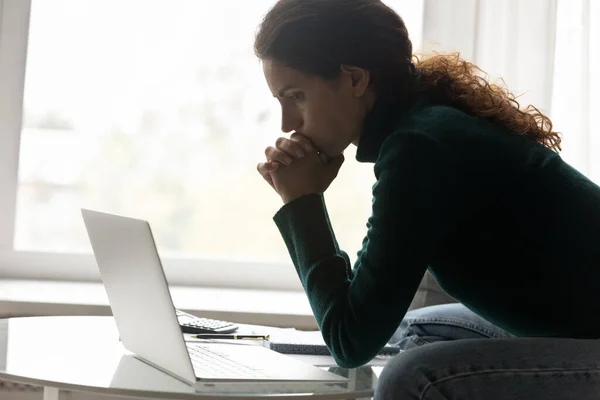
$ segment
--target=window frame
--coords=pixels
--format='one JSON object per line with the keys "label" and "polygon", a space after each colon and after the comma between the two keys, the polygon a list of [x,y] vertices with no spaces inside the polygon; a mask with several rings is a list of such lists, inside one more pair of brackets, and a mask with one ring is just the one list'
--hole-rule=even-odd
{"label": "window frame", "polygon": [[[0,194],[0,274],[0,278],[9,279],[62,280],[100,282],[101,278],[92,254],[37,252],[14,250],[14,234],[15,230],[18,184],[18,173],[27,51],[31,5],[31,0],[0,0],[0,93]],[[302,290],[292,263],[243,262],[228,260],[215,260],[168,257],[163,257],[165,272],[170,283],[176,285],[197,286],[254,288],[259,289]]]}
{"label": "window frame", "polygon": [[[19,186],[19,155],[20,151],[30,18],[32,0],[0,0],[0,88],[0,172],[0,279],[13,279],[102,282],[93,255],[89,253],[58,253],[14,250],[14,236],[16,227],[17,197]],[[270,290],[303,290],[291,261],[281,263],[219,259],[185,258],[166,254],[161,257],[167,278],[171,285],[240,288]]]}
{"label": "window frame", "polygon": [[[246,262],[222,259],[206,259],[177,257],[171,255],[161,258],[167,279],[170,285],[187,286],[233,288],[268,290],[297,291],[303,290],[294,267],[290,263]],[[101,278],[93,255],[84,253],[60,253],[0,250],[0,279],[19,279],[94,282],[100,282]]]}
{"label": "window frame", "polygon": [[0,146],[0,209],[0,250],[13,250],[18,182],[18,170],[25,74],[31,0],[0,0],[0,88]]}

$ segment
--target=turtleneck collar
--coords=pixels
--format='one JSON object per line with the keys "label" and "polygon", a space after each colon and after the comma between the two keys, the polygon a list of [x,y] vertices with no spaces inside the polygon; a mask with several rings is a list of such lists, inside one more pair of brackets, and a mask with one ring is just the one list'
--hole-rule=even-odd
{"label": "turtleneck collar", "polygon": [[402,100],[395,97],[383,97],[376,99],[371,109],[366,116],[364,122],[356,153],[356,159],[360,162],[374,162],[377,160],[381,145],[386,138],[393,132],[399,121],[402,117],[407,115],[416,105],[422,103],[422,99],[410,101]]}

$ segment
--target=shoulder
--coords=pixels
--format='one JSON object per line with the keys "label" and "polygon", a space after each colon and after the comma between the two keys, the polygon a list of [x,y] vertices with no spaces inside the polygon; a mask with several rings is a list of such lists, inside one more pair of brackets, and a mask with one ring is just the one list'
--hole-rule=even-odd
{"label": "shoulder", "polygon": [[383,171],[410,173],[418,175],[430,170],[433,168],[437,169],[444,168],[450,163],[450,155],[444,147],[435,138],[423,131],[417,130],[402,129],[396,131],[386,138],[382,144],[374,169],[377,179]]}
{"label": "shoulder", "polygon": [[454,107],[441,105],[432,105],[422,101],[416,103],[406,114],[395,120],[391,134],[382,142],[377,164],[388,163],[403,153],[405,157],[411,154],[422,154],[423,156],[440,151],[443,146],[441,142],[447,137],[449,131],[465,131],[466,126],[478,123],[475,118]]}
{"label": "shoulder", "polygon": [[451,106],[422,104],[416,106],[404,117],[397,120],[391,133],[381,145],[379,157],[383,160],[401,150],[411,149],[420,152],[425,156],[437,155],[455,159],[468,159],[472,157],[476,159],[479,152],[514,152],[520,150],[528,150],[532,145],[531,141],[520,135],[513,134],[504,127],[495,124],[482,117],[473,115]]}
{"label": "shoulder", "polygon": [[500,128],[492,124],[484,118],[472,115],[456,107],[445,105],[424,104],[416,106],[406,119],[399,120],[395,127],[395,131],[408,130],[418,130],[430,135],[435,135],[436,133],[461,132],[468,131],[473,129],[482,130],[496,130]]}
{"label": "shoulder", "polygon": [[404,117],[397,121],[392,132],[382,143],[375,166],[376,174],[387,168],[398,168],[401,164],[403,168],[430,169],[434,167],[445,168],[450,168],[456,159],[463,157],[463,153],[468,146],[465,145],[472,133],[496,129],[488,126],[488,122],[478,117],[472,116],[455,107],[440,105],[418,104]]}

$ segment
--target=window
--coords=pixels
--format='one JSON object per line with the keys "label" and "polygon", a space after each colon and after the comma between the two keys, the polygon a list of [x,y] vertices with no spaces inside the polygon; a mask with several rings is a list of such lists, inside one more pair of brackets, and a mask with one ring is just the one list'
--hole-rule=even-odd
{"label": "window", "polygon": [[[13,275],[28,269],[60,278],[77,276],[75,263],[64,261],[76,254],[92,252],[79,211],[83,207],[146,219],[151,223],[160,252],[166,260],[188,259],[175,281],[190,282],[190,276],[206,284],[227,280],[224,272],[215,271],[215,265],[233,265],[240,282],[257,271],[244,263],[271,265],[289,264],[287,251],[271,218],[280,206],[280,200],[256,172],[255,165],[262,157],[263,149],[280,135],[280,109],[264,82],[261,67],[252,50],[255,29],[274,0],[236,1],[174,0],[35,0],[31,2],[22,120],[20,146],[13,246]],[[345,166],[325,197],[340,244],[352,257],[361,244],[371,203],[372,166],[355,162],[353,147],[347,153]],[[423,1],[386,1],[403,16],[416,49],[420,43]],[[34,262],[18,267],[18,255],[38,252],[54,260],[45,272]],[[270,274],[272,280],[295,279],[295,272],[286,275]],[[0,0],[6,7],[23,7],[13,0]],[[270,286],[283,287],[284,283],[272,282]]]}
{"label": "window", "polygon": [[600,109],[600,80],[594,71],[600,70],[600,1],[580,0],[575,1],[559,0],[557,13],[556,41],[552,103],[552,120],[557,130],[563,134],[563,146],[562,157],[600,185],[600,159],[595,155],[600,154],[600,124],[592,113]]}
{"label": "window", "polygon": [[562,133],[562,146],[561,157],[595,182],[600,183],[600,142],[599,138],[600,124],[592,113],[600,108],[600,80],[595,72],[600,67],[600,2],[593,0],[555,0],[505,1],[467,0],[448,2],[432,0],[424,0],[423,45],[425,53],[432,50],[447,51],[459,51],[463,58],[473,62],[484,70],[493,81],[501,77],[515,95],[522,108],[532,103],[553,121],[553,130]]}

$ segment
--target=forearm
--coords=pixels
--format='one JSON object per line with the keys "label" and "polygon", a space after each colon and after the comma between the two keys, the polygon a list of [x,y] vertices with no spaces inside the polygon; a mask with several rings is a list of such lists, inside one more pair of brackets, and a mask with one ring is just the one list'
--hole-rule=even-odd
{"label": "forearm", "polygon": [[[407,309],[420,277],[418,271],[413,280],[408,276],[379,280],[371,273],[374,269],[367,267],[354,269],[358,276],[354,276],[347,254],[339,248],[333,232],[322,196],[312,195],[300,198],[283,207],[274,218],[281,232],[309,301],[324,339],[339,365],[347,367],[355,367],[370,361],[383,346],[396,327],[403,313],[398,310]],[[367,254],[362,252],[361,260],[365,262]],[[394,311],[384,313],[386,308]],[[390,301],[390,294],[394,300]]]}

